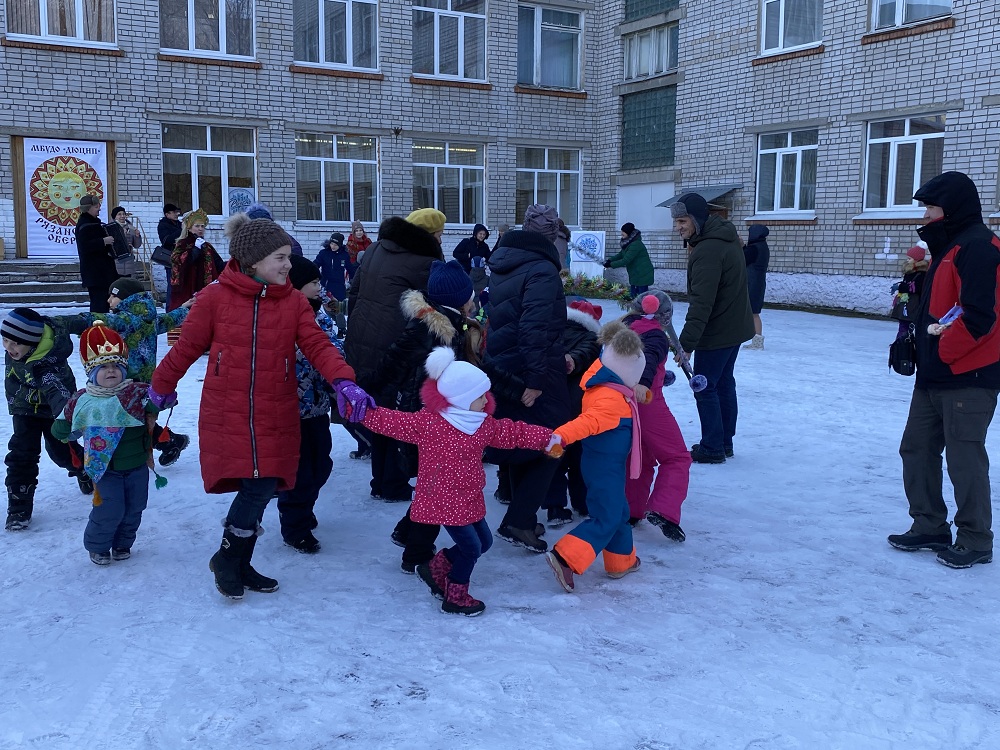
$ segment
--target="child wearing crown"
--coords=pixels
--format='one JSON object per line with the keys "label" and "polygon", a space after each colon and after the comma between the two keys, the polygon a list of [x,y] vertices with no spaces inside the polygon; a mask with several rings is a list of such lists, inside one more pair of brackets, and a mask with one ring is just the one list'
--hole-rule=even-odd
{"label": "child wearing crown", "polygon": [[87,386],[72,396],[59,419],[53,425],[53,435],[62,440],[82,438],[84,453],[84,469],[96,485],[90,517],[84,536],[84,544],[93,563],[104,566],[113,561],[128,560],[147,502],[152,420],[146,408],[149,386],[127,379],[128,347],[118,333],[105,325],[95,325],[85,330],[80,336],[80,354],[88,379]]}

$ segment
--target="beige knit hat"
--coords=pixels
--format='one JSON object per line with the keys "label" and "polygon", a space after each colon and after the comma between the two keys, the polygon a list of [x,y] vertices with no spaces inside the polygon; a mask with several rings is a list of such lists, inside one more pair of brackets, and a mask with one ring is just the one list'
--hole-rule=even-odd
{"label": "beige knit hat", "polygon": [[237,261],[244,272],[249,273],[253,267],[279,248],[291,245],[291,238],[279,225],[268,219],[251,219],[244,213],[236,213],[228,219],[225,226],[225,235],[230,238],[229,253]]}

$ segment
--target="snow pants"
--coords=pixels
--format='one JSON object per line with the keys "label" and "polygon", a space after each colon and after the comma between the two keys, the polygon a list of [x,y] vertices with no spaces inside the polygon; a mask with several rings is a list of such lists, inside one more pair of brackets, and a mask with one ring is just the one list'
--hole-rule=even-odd
{"label": "snow pants", "polygon": [[[82,472],[83,450],[76,441],[64,443],[54,438],[51,431],[54,420],[50,418],[15,414],[12,418],[13,433],[9,442],[9,451],[4,461],[7,467],[5,484],[9,488],[14,488],[21,492],[21,487],[33,487],[37,485],[42,445],[53,462],[73,476]],[[75,467],[73,457],[75,453],[78,462]]]}
{"label": "snow pants", "polygon": [[666,404],[661,393],[655,394],[651,404],[640,404],[638,408],[642,430],[641,448],[642,456],[642,472],[638,478],[627,480],[625,489],[631,518],[643,518],[647,512],[652,511],[679,525],[682,505],[688,491],[691,456],[677,422]]}
{"label": "snow pants", "polygon": [[329,415],[324,415],[302,419],[300,423],[301,444],[299,461],[294,488],[279,493],[277,503],[282,537],[286,542],[293,544],[303,539],[306,533],[317,527],[317,520],[314,514],[314,508],[321,489],[330,477],[334,465],[330,455],[332,451],[332,441]]}
{"label": "snow pants", "polygon": [[107,470],[97,483],[91,512],[84,536],[84,546],[89,552],[106,553],[113,549],[131,549],[142,518],[142,512],[147,508],[149,477],[149,468],[145,465],[125,471]]}

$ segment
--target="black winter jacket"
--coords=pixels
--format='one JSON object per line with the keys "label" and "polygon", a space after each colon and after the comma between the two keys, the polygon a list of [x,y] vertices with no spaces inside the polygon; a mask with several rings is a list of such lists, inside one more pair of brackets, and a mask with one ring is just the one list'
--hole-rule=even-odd
{"label": "black winter jacket", "polygon": [[486,241],[480,242],[476,239],[476,234],[481,231],[488,232],[485,239],[489,239],[489,231],[483,224],[476,224],[471,237],[463,239],[453,251],[453,257],[459,261],[466,273],[471,273],[473,258],[483,258],[477,262],[478,267],[484,265],[489,259],[492,251]]}
{"label": "black winter jacket", "polygon": [[183,226],[181,221],[169,219],[165,216],[159,220],[157,227],[158,238],[161,246],[168,250],[172,251],[175,243],[182,231]]}
{"label": "black winter jacket", "polygon": [[769,235],[769,228],[763,225],[751,225],[749,232],[747,244],[743,248],[746,266],[752,267],[762,272],[766,272],[769,264],[769,248],[765,238]]}
{"label": "black winter jacket", "polygon": [[87,287],[101,287],[108,289],[113,281],[119,277],[111,252],[111,246],[104,243],[104,238],[110,235],[100,218],[81,211],[76,227],[75,235],[80,263],[80,272],[82,284]]}
{"label": "black winter jacket", "polygon": [[67,359],[74,354],[74,347],[69,336],[70,332],[78,335],[87,327],[82,318],[74,316],[43,318],[45,325],[42,341],[24,360],[15,360],[5,354],[5,394],[10,414],[55,419],[60,415],[69,399],[77,390],[74,376]]}
{"label": "black winter jacket", "polygon": [[[426,289],[431,263],[443,259],[440,243],[432,234],[398,217],[391,217],[381,224],[377,242],[366,251],[361,264],[352,281],[348,296],[348,330],[345,342],[346,359],[355,371],[359,385],[367,389],[374,378],[385,351],[401,336],[406,324],[399,304],[403,294],[412,289]],[[391,403],[378,402],[384,406],[395,406],[394,398]]]}

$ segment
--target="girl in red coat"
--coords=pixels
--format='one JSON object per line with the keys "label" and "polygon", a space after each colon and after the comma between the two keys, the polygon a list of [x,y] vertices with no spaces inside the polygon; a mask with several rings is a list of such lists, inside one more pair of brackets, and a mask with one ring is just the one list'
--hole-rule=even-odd
{"label": "girl in red coat", "polygon": [[244,588],[268,593],[277,589],[279,583],[254,571],[250,563],[264,511],[274,493],[293,488],[299,459],[300,432],[295,363],[297,345],[323,377],[334,384],[340,407],[350,404],[353,419],[361,420],[372,401],[353,381],[354,374],[325,333],[316,325],[314,313],[305,297],[289,283],[291,240],[281,227],[268,219],[251,219],[239,213],[227,223],[231,258],[217,281],[200,292],[185,322],[181,338],[155,369],[149,399],[160,409],[175,405],[177,383],[193,363],[208,350],[209,354],[201,401],[199,424],[200,459],[205,490],[209,493],[238,492],[226,516],[221,547],[209,562],[219,592],[232,599],[242,599]]}
{"label": "girl in red coat", "polygon": [[429,376],[421,390],[425,408],[413,414],[383,408],[369,409],[363,424],[374,432],[417,445],[419,458],[416,489],[410,511],[412,520],[419,523],[443,525],[456,544],[450,548],[441,550],[427,565],[417,565],[417,571],[436,597],[443,599],[442,611],[474,617],[485,609],[484,603],[470,596],[468,591],[471,574],[478,558],[492,546],[493,538],[485,519],[486,513],[483,491],[486,479],[482,464],[482,452],[488,446],[503,449],[521,448],[545,450],[553,433],[545,427],[491,417],[494,408],[488,376],[471,363],[455,361],[454,351],[447,347],[438,347],[429,355],[425,367]]}

